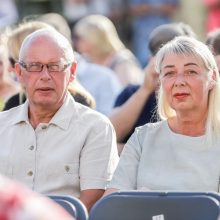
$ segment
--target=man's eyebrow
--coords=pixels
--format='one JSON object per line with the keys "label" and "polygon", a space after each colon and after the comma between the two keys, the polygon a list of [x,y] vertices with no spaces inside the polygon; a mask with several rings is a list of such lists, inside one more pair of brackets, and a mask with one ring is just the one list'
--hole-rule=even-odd
{"label": "man's eyebrow", "polygon": [[162,68],[171,68],[176,66],[174,65],[167,65]]}

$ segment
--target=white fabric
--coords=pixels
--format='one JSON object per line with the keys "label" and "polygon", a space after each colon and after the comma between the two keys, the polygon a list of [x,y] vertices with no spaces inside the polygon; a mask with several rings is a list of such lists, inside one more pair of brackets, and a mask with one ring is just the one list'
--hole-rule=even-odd
{"label": "white fabric", "polygon": [[48,124],[39,124],[35,130],[31,127],[27,116],[28,102],[20,106],[5,112],[0,112],[0,138],[1,142],[0,151],[0,173],[14,179],[22,182],[35,191],[46,194],[68,194],[78,197],[80,190],[91,189],[105,189],[106,185],[110,180],[117,164],[118,160],[116,141],[115,134],[111,124],[106,117],[74,101],[70,94],[67,99]]}
{"label": "white fabric", "polygon": [[201,191],[218,191],[220,174],[220,138],[211,146],[207,146],[204,142],[204,136],[198,137],[191,137],[174,133],[170,129],[166,121],[156,123],[148,124],[141,127],[137,128],[132,136],[128,141],[121,155],[119,163],[109,187],[124,190],[142,190],[148,188],[152,190],[166,190]]}

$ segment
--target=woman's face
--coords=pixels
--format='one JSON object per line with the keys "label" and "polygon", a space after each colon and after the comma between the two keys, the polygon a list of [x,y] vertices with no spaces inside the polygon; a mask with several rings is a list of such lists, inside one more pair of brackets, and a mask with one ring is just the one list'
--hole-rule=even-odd
{"label": "woman's face", "polygon": [[77,36],[77,39],[76,37],[74,43],[76,51],[78,52],[86,58],[91,59],[91,56],[93,49],[94,51],[94,47],[90,41],[82,37]]}
{"label": "woman's face", "polygon": [[209,92],[213,87],[213,80],[209,72],[202,62],[202,60],[191,55],[187,55],[167,54],[164,59],[161,66],[161,73],[160,75],[161,83],[165,99],[171,107],[177,112],[184,112],[201,111],[206,112],[208,108],[208,96]]}

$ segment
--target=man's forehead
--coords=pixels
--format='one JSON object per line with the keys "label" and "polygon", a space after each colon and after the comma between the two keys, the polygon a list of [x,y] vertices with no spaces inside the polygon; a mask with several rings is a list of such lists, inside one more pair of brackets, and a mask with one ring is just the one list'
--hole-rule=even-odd
{"label": "man's forehead", "polygon": [[[18,57],[24,57],[24,55],[30,52],[35,48],[36,49],[45,49],[49,47],[52,47],[53,49],[53,51],[57,49],[57,50],[61,50],[62,47],[61,46],[58,40],[52,36],[44,35],[32,35],[24,41],[20,50],[20,56]],[[50,52],[49,50],[48,52]]]}

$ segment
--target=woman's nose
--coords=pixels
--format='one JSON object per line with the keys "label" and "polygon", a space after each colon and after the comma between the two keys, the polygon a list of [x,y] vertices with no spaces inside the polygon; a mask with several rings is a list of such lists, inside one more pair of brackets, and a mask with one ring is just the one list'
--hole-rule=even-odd
{"label": "woman's nose", "polygon": [[180,86],[185,85],[186,81],[184,74],[180,73],[181,74],[176,74],[175,79],[174,85],[177,86],[182,85]]}

